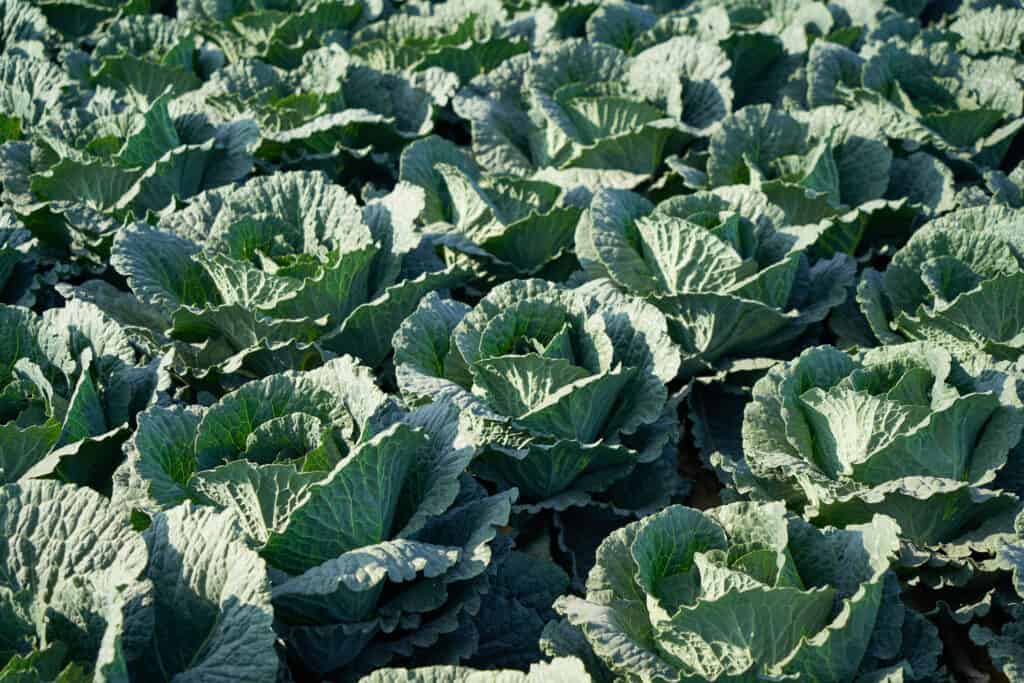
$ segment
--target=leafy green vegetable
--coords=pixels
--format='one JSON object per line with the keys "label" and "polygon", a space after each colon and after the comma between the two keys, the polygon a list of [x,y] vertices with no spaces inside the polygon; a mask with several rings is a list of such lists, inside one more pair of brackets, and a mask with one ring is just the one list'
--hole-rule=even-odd
{"label": "leafy green vegetable", "polygon": [[506,176],[488,177],[472,158],[444,139],[432,137],[411,144],[403,151],[400,178],[423,188],[426,198],[423,220],[432,234],[432,241],[451,253],[450,260],[458,261],[460,257],[480,263],[488,271],[499,277],[532,276],[546,271],[556,275],[558,262],[565,262],[573,242],[573,234],[581,212],[555,184]]}
{"label": "leafy green vegetable", "polygon": [[965,208],[933,220],[916,232],[902,249],[898,251],[885,271],[866,270],[858,287],[857,298],[874,334],[884,343],[898,343],[906,339],[926,341],[965,355],[982,352],[1000,360],[1016,361],[1020,357],[1022,321],[1015,306],[1005,305],[1017,297],[1015,288],[1024,282],[1019,226],[1022,219],[1017,211],[998,205]]}
{"label": "leafy green vegetable", "polygon": [[0,351],[0,476],[5,484],[27,478],[51,476],[105,490],[110,474],[120,461],[120,445],[130,434],[137,413],[154,401],[164,379],[158,360],[147,364],[140,363],[125,331],[89,303],[70,302],[65,308],[49,310],[41,316],[21,307],[0,305],[0,325],[5,331]]}
{"label": "leafy green vegetable", "polygon": [[577,251],[586,276],[643,298],[665,314],[673,340],[681,347],[684,374],[706,370],[725,358],[766,354],[789,345],[844,300],[853,276],[853,263],[844,253],[812,264],[793,237],[776,228],[785,220],[764,194],[745,186],[723,186],[715,190],[672,198],[655,206],[636,193],[609,189],[598,191],[576,231]]}
{"label": "leafy green vegetable", "polygon": [[152,635],[146,653],[129,667],[132,678],[138,680],[168,681],[182,678],[209,679],[236,677],[254,681],[271,681],[277,676],[280,664],[274,649],[273,612],[264,562],[243,541],[240,524],[233,514],[185,504],[155,517],[143,536],[150,553],[146,576],[153,584]]}
{"label": "leafy green vegetable", "polygon": [[313,342],[335,353],[351,353],[376,366],[390,353],[386,341],[426,291],[457,285],[465,276],[459,266],[444,267],[425,253],[413,221],[423,207],[422,192],[402,184],[387,196],[360,207],[351,196],[316,172],[293,172],[253,180],[243,186],[202,194],[187,209],[166,216],[155,229],[139,222],[117,233],[110,261],[127,280],[138,301],[157,314],[144,331],[161,348],[175,349],[184,373],[242,373],[259,376],[290,368],[300,369],[318,363],[322,355]]}
{"label": "leafy green vegetable", "polygon": [[[466,441],[484,449],[472,466],[478,475],[502,488],[518,487],[522,506],[531,511],[587,504],[593,499],[625,508],[634,508],[635,499],[618,501],[607,495],[636,470],[656,466],[661,458],[672,453],[679,429],[676,413],[677,396],[670,396],[665,384],[676,375],[679,362],[667,333],[666,320],[652,306],[602,288],[565,289],[541,280],[516,280],[495,288],[472,309],[431,296],[403,324],[395,336],[397,379],[406,401],[417,403],[443,396],[461,406],[460,428]],[[664,499],[671,495],[677,485],[672,474],[658,482]]]}
{"label": "leafy green vegetable", "polygon": [[204,115],[173,116],[166,96],[157,97],[149,106],[120,110],[119,103],[97,93],[86,105],[51,110],[31,141],[4,143],[8,157],[24,148],[29,158],[20,166],[9,170],[24,191],[16,209],[24,213],[39,211],[41,205],[59,213],[69,203],[78,203],[95,210],[121,215],[137,215],[166,208],[174,199],[186,199],[207,189],[227,184],[244,177],[252,168],[252,150],[257,138],[257,129],[251,120],[240,120],[213,126]]}
{"label": "leafy green vegetable", "polygon": [[[737,503],[702,512],[677,505],[614,532],[598,549],[598,563],[588,578],[586,599],[567,595],[555,605],[582,634],[598,659],[620,680],[750,680],[770,676],[786,680],[845,681],[882,669],[901,659],[904,635],[899,626],[911,614],[891,595],[889,566],[898,549],[898,527],[888,518],[877,516],[867,524],[818,530],[795,518],[787,518],[782,503]],[[932,671],[911,671],[914,678]]]}
{"label": "leafy green vegetable", "polygon": [[375,387],[369,372],[345,356],[307,373],[282,373],[248,383],[203,411],[156,407],[140,415],[140,426],[127,449],[130,457],[117,476],[116,498],[145,513],[170,508],[187,499],[236,511],[246,537],[271,568],[276,626],[303,667],[323,674],[340,669],[361,671],[444,640],[454,629],[473,629],[469,607],[488,586],[487,568],[496,527],[506,523],[514,491],[489,496],[463,474],[474,451],[453,446],[458,426],[451,406],[439,403],[402,416],[389,397]]}
{"label": "leafy green vegetable", "polygon": [[443,666],[409,670],[405,669],[381,669],[362,679],[360,683],[486,683],[491,681],[505,683],[584,683],[590,680],[579,661],[568,657],[554,659],[548,663],[535,663],[527,673],[513,670],[488,672],[475,670],[467,667]]}
{"label": "leafy green vegetable", "polygon": [[150,618],[146,613],[152,586],[146,579],[147,551],[145,542],[129,527],[125,513],[91,490],[53,482],[34,481],[0,487],[0,523],[5,541],[0,548],[4,579],[0,605],[3,632],[0,676],[10,680],[64,681],[126,679],[126,662],[137,658],[144,647]]}
{"label": "leafy green vegetable", "polygon": [[457,113],[472,123],[473,152],[480,164],[494,171],[594,189],[601,185],[631,188],[653,176],[666,155],[706,132],[731,108],[732,92],[726,76],[731,63],[717,46],[708,46],[684,35],[632,57],[608,44],[571,39],[549,45],[534,55],[517,55],[489,73],[474,77],[453,102]]}
{"label": "leafy green vegetable", "polygon": [[366,158],[372,151],[375,157],[399,149],[402,145],[430,130],[436,112],[429,93],[417,84],[405,78],[366,66],[335,45],[305,53],[298,68],[288,71],[255,59],[237,61],[215,72],[205,84],[178,100],[180,107],[199,112],[212,111],[215,118],[226,122],[254,115],[260,129],[260,140],[256,153],[260,158],[291,165],[315,158],[320,165],[329,157]]}
{"label": "leafy green vegetable", "polygon": [[900,523],[900,536],[915,548],[906,559],[915,564],[925,561],[929,551],[952,560],[969,561],[972,551],[991,550],[1010,529],[1019,501],[1012,491],[1000,491],[999,473],[1016,468],[1017,446],[1024,423],[1016,378],[988,369],[973,377],[943,349],[918,343],[877,348],[851,356],[831,347],[814,347],[791,362],[774,367],[755,386],[743,420],[743,461],[721,463],[732,474],[738,488],[757,498],[783,500],[817,524],[842,525],[867,522],[876,514],[886,514]]}
{"label": "leafy green vegetable", "polygon": [[1024,678],[1024,604],[1019,579],[1024,530],[1024,279],[1024,4],[1013,0],[0,0],[0,526],[0,683],[515,681],[826,681],[866,683]]}

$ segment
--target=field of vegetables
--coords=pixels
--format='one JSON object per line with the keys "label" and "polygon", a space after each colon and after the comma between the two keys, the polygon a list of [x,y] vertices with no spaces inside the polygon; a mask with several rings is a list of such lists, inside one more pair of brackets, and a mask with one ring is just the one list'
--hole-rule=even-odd
{"label": "field of vegetables", "polygon": [[1024,682],[1024,3],[1006,0],[0,0],[0,683],[756,683]]}

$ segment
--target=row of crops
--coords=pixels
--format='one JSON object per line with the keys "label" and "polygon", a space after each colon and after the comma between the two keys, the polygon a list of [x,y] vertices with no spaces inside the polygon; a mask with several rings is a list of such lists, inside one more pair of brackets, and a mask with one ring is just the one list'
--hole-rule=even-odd
{"label": "row of crops", "polygon": [[1013,0],[548,0],[0,0],[0,682],[544,683],[1024,681],[1024,6]]}

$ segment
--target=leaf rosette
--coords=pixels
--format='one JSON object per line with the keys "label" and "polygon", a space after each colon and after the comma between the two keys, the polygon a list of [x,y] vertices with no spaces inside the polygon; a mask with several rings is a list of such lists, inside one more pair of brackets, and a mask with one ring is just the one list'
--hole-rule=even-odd
{"label": "leaf rosette", "polygon": [[260,683],[276,681],[280,662],[275,652],[269,586],[263,561],[246,545],[236,518],[229,512],[183,506],[157,516],[143,535],[130,524],[128,511],[92,490],[50,481],[32,481],[0,487],[0,524],[8,541],[0,551],[0,561],[5,577],[0,584],[0,647],[0,678],[6,681],[58,682],[142,679],[164,682],[184,678],[243,677]]}
{"label": "leaf rosette", "polygon": [[204,410],[156,407],[140,415],[140,426],[127,447],[128,460],[118,473],[114,498],[140,512],[154,514],[186,500],[236,511],[246,538],[269,566],[276,630],[286,643],[290,660],[301,670],[348,678],[393,661],[398,664],[426,648],[448,653],[440,659],[455,661],[470,655],[479,596],[490,585],[489,568],[497,528],[507,523],[514,490],[489,496],[464,473],[473,450],[454,446],[458,422],[451,406],[439,403],[405,415],[374,384],[371,373],[344,356],[312,371],[283,373],[247,383]]}
{"label": "leaf rosette", "polygon": [[64,212],[80,205],[122,220],[166,208],[176,200],[185,200],[205,190],[236,182],[252,171],[252,151],[259,135],[253,120],[245,118],[215,126],[204,113],[174,115],[169,108],[169,95],[165,94],[147,103],[128,105],[108,89],[80,92],[81,104],[47,109],[45,116],[26,140],[9,141],[0,147],[0,180],[19,214],[36,214],[57,221]]}
{"label": "leaf rosette", "polygon": [[129,437],[137,413],[152,402],[166,381],[158,360],[143,364],[125,331],[91,304],[71,301],[65,308],[47,310],[41,316],[24,307],[0,305],[0,326],[5,332],[0,348],[0,478],[5,483],[36,477],[55,477],[108,491],[110,476],[121,458],[121,444]]}
{"label": "leaf rosette", "polygon": [[223,66],[224,58],[222,53],[190,30],[186,22],[160,14],[140,14],[123,17],[108,26],[90,54],[87,82],[92,85],[112,88],[142,104],[154,101],[167,91],[174,97],[198,88],[214,71]]}
{"label": "leaf rosette", "polygon": [[176,100],[175,106],[184,111],[207,112],[221,123],[253,116],[260,127],[260,140],[255,152],[258,158],[287,167],[323,165],[330,160],[384,161],[397,156],[399,150],[410,141],[431,131],[436,110],[430,95],[421,85],[399,74],[367,66],[336,45],[304,53],[300,66],[289,71],[255,59],[248,59],[229,64],[215,73],[198,89]]}
{"label": "leaf rosette", "polygon": [[[961,52],[961,44],[978,40],[967,27],[964,38],[955,34],[969,24],[962,21],[951,24],[949,31],[922,32],[909,41],[897,36],[864,47],[859,53],[839,45],[819,45],[811,49],[808,62],[808,104],[813,107],[829,104],[869,102],[880,111],[889,112],[888,123],[879,124],[880,131],[898,138],[902,132],[932,145],[945,154],[986,167],[998,167],[1021,128],[1020,118],[1024,104],[1024,91],[1016,79],[999,76],[1017,68],[1015,60],[1005,55],[984,55]],[[901,120],[904,125],[892,125]]]}
{"label": "leaf rosette", "polygon": [[[426,291],[458,285],[466,275],[458,266],[445,268],[424,248],[414,222],[423,205],[422,192],[406,185],[361,207],[342,187],[329,183],[321,173],[293,172],[254,179],[242,186],[203,194],[185,209],[164,217],[156,229],[138,222],[122,231],[114,242],[112,264],[126,278],[136,298],[131,318],[156,347],[174,349],[182,372],[202,377],[211,372],[257,378],[286,369],[299,369],[320,363],[324,348],[336,353],[353,353],[371,365],[380,365],[391,351],[387,340]],[[72,294],[119,308],[107,287],[77,288]]]}
{"label": "leaf rosette", "polygon": [[726,118],[711,139],[708,148],[707,173],[710,187],[738,184],[749,184],[765,193],[771,201],[784,209],[790,224],[810,223],[807,217],[815,212],[826,214],[828,207],[835,211],[846,210],[883,197],[889,185],[893,157],[886,140],[878,135],[870,123],[859,120],[857,114],[839,107],[820,107],[809,112],[788,113],[767,105],[747,106]]}
{"label": "leaf rosette", "polygon": [[[514,280],[496,287],[473,308],[431,296],[404,322],[395,337],[397,379],[404,397],[410,404],[447,399],[460,404],[462,439],[483,449],[472,465],[475,473],[502,488],[518,487],[522,510],[560,509],[600,501],[628,509],[664,503],[678,485],[671,467],[661,467],[664,459],[674,460],[679,428],[676,410],[681,394],[671,395],[666,385],[675,376],[679,362],[663,316],[650,305],[606,289],[590,287],[571,290],[540,280]],[[640,489],[620,490],[632,476],[641,476],[652,468],[660,473]]]}
{"label": "leaf rosette", "polygon": [[608,189],[597,192],[576,230],[576,252],[588,279],[609,282],[619,289],[649,302],[665,314],[673,340],[681,347],[683,373],[691,374],[712,368],[728,358],[770,354],[790,346],[811,325],[824,319],[831,309],[843,302],[854,275],[854,262],[843,253],[812,263],[795,238],[781,231],[783,217],[762,193],[745,186],[731,186],[670,199],[656,205],[632,192]]}
{"label": "leaf rosette", "polygon": [[323,46],[343,43],[355,28],[379,17],[384,7],[383,3],[360,0],[286,0],[271,2],[260,0],[243,0],[225,3],[210,3],[203,0],[182,0],[177,7],[177,17],[224,51],[229,62],[238,62],[248,58],[254,58],[279,67],[291,69],[298,67],[304,54]]}
{"label": "leaf rosette", "polygon": [[0,679],[23,681],[62,681],[127,679],[126,660],[137,658],[145,651],[147,632],[153,621],[144,614],[153,587],[145,578],[148,553],[143,539],[131,528],[123,511],[94,491],[50,481],[32,481],[0,487],[0,523],[5,541],[0,549],[0,563],[4,577],[0,584]]}
{"label": "leaf rosette", "polygon": [[452,261],[466,259],[479,264],[485,271],[498,278],[524,277],[547,273],[556,278],[560,272],[567,272],[574,264],[570,253],[573,245],[573,234],[582,210],[574,205],[569,194],[555,184],[511,176],[496,176],[488,174],[468,155],[449,141],[434,136],[409,144],[402,153],[400,179],[423,188],[427,199],[422,219],[432,242],[446,252],[446,259]]}
{"label": "leaf rosette", "polygon": [[907,543],[904,560],[913,566],[928,560],[942,571],[941,563],[973,567],[973,553],[991,554],[1009,531],[1020,500],[1004,487],[999,475],[1013,471],[1024,418],[1015,378],[990,369],[972,376],[940,347],[918,343],[878,348],[850,355],[831,347],[810,348],[793,361],[774,367],[753,386],[753,399],[743,416],[743,460],[722,462],[739,489],[759,498],[783,500],[817,525],[863,523],[876,514],[885,514],[899,522],[901,538]]}
{"label": "leaf rosette", "polygon": [[916,339],[933,343],[966,357],[980,352],[1000,361],[1017,362],[1024,347],[1024,317],[1015,303],[1024,293],[1024,241],[1019,234],[1024,215],[1019,211],[995,204],[959,210],[934,219],[913,234],[905,246],[896,252],[885,271],[865,270],[856,294],[861,308],[878,340],[888,345]]}
{"label": "leaf rosette", "polygon": [[[559,637],[575,625],[585,638],[584,652],[597,659],[619,681],[754,681],[759,679],[844,682],[897,664],[914,679],[933,670],[938,651],[923,644],[937,639],[935,629],[900,604],[897,584],[889,569],[899,547],[897,525],[881,515],[864,524],[818,530],[800,519],[787,517],[784,504],[743,502],[726,505],[703,512],[676,505],[613,532],[599,547],[597,564],[588,577],[586,597],[565,596],[556,603],[556,609],[568,618],[568,625],[554,622],[547,631],[549,647],[559,651],[573,641]],[[903,660],[903,650],[913,652],[919,671]],[[922,626],[926,636],[916,643],[913,636],[916,626]]]}
{"label": "leaf rosette", "polygon": [[456,0],[443,3],[412,2],[404,4],[391,14],[354,32],[350,53],[370,66],[405,76],[430,91],[434,101],[440,105],[447,104],[458,86],[501,65],[506,59],[530,50],[531,38],[536,39],[531,22],[517,22],[501,0]]}
{"label": "leaf rosette", "polygon": [[479,670],[462,666],[438,666],[413,669],[381,669],[361,679],[359,683],[498,683],[580,683],[588,683],[592,680],[579,661],[569,657],[561,657],[549,662],[537,662],[532,664],[526,672],[515,670]]}
{"label": "leaf rosette", "polygon": [[517,55],[486,74],[476,76],[454,99],[455,111],[472,125],[473,152],[479,164],[496,172],[547,180],[565,186],[580,186],[592,190],[602,186],[631,188],[655,176],[664,158],[697,138],[707,136],[720,118],[731,110],[732,89],[727,75],[731,64],[722,49],[688,36],[680,36],[632,57],[612,45],[573,39],[554,42],[533,54]]}

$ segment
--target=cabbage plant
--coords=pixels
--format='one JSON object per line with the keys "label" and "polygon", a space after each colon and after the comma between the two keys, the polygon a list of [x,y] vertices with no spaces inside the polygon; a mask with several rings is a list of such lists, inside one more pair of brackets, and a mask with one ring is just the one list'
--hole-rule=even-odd
{"label": "cabbage plant", "polygon": [[358,29],[354,34],[350,52],[367,64],[401,73],[430,90],[438,104],[446,103],[460,84],[500,66],[506,59],[530,50],[531,22],[511,22],[512,12],[499,0],[455,0],[451,2],[434,3],[416,0],[401,4],[392,14]]}
{"label": "cabbage plant", "polygon": [[205,40],[191,32],[184,21],[160,14],[127,15],[107,26],[91,52],[87,82],[91,84],[113,88],[143,103],[155,100],[166,91],[175,96],[197,88],[215,70],[223,65],[224,57],[218,50],[210,49]]}
{"label": "cabbage plant", "polygon": [[199,88],[175,100],[175,107],[184,111],[211,112],[215,120],[227,122],[242,117],[254,117],[260,129],[260,140],[255,154],[261,159],[287,165],[315,164],[321,166],[334,157],[366,160],[387,159],[389,151],[394,157],[403,145],[431,131],[435,110],[430,94],[419,85],[399,75],[376,69],[362,63],[336,45],[305,53],[298,68],[286,70],[255,59],[247,59],[232,63],[217,71]]}
{"label": "cabbage plant", "polygon": [[838,108],[819,108],[807,113],[790,114],[767,105],[756,105],[741,109],[722,122],[709,143],[707,166],[708,181],[712,187],[735,184],[750,184],[761,189],[773,200],[789,208],[790,223],[801,223],[798,209],[806,209],[807,195],[819,197],[834,207],[855,207],[865,202],[883,197],[889,185],[892,154],[885,140],[874,132],[871,125],[859,121],[854,113]]}
{"label": "cabbage plant", "polygon": [[[781,680],[822,681],[881,680],[885,674],[916,678],[931,674],[936,663],[935,631],[900,603],[890,567],[899,547],[897,525],[887,517],[877,516],[865,524],[819,530],[797,518],[787,516],[783,504],[741,502],[702,511],[676,505],[613,532],[599,547],[597,564],[588,577],[586,597],[564,596],[555,606],[584,635],[585,647],[619,681],[730,681]],[[548,645],[555,650],[572,647],[573,640],[554,637]],[[925,636],[918,640],[917,627],[923,627]],[[903,659],[907,649],[915,661]]]}
{"label": "cabbage plant", "polygon": [[940,560],[968,561],[973,551],[991,552],[1010,529],[1019,501],[1014,492],[1002,490],[1001,474],[1016,469],[1017,447],[1024,421],[1016,378],[989,369],[972,376],[940,347],[921,343],[876,348],[850,355],[831,347],[815,347],[788,363],[777,365],[755,384],[743,421],[743,460],[724,464],[732,472],[737,488],[759,499],[783,500],[816,524],[842,526],[869,521],[876,514],[888,515],[898,522],[901,536],[914,550],[907,558],[917,565],[932,553]]}
{"label": "cabbage plant", "polygon": [[422,219],[432,242],[448,252],[448,260],[466,259],[478,263],[488,273],[500,278],[523,277],[549,273],[557,277],[559,270],[569,271],[574,232],[582,210],[573,204],[573,198],[556,184],[504,175],[490,175],[452,142],[433,136],[408,145],[402,153],[400,179],[423,188],[426,198]]}
{"label": "cabbage plant", "polygon": [[965,356],[981,352],[998,360],[1017,361],[1024,346],[1024,319],[1016,306],[1007,304],[1019,299],[1024,291],[1024,243],[1019,232],[1024,216],[1020,211],[996,204],[962,209],[934,219],[913,234],[904,247],[897,251],[885,271],[865,270],[857,291],[857,300],[874,334],[884,343],[891,344],[909,340],[920,340],[939,345]]}
{"label": "cabbage plant", "polygon": [[499,526],[506,525],[515,490],[490,496],[464,472],[474,450],[455,446],[457,420],[451,406],[439,403],[405,415],[375,386],[369,371],[343,356],[307,373],[282,373],[249,382],[204,410],[156,406],[140,416],[140,427],[127,447],[128,459],[118,473],[114,498],[142,514],[153,515],[186,501],[237,511],[247,541],[268,564],[276,629],[294,666],[313,675],[349,677],[433,648],[444,662],[465,658],[481,593],[488,589],[493,540]]}
{"label": "cabbage plant", "polygon": [[203,500],[196,492],[219,467],[228,467],[227,473],[253,472],[244,476],[254,486],[260,483],[256,473],[295,472],[296,483],[316,481],[351,454],[355,447],[391,422],[398,410],[395,402],[376,386],[368,369],[359,365],[350,357],[341,357],[311,371],[279,373],[247,383],[205,408],[158,404],[139,414],[139,426],[126,446],[127,460],[119,469],[114,488],[115,498],[126,500],[135,510],[152,511],[171,508],[189,499]]}
{"label": "cabbage plant", "polygon": [[587,278],[608,281],[629,294],[640,297],[664,313],[673,339],[681,348],[683,373],[703,371],[728,358],[769,354],[787,348],[813,324],[822,321],[831,309],[843,302],[854,275],[853,260],[841,253],[812,264],[796,238],[780,230],[784,219],[762,193],[742,186],[730,186],[673,198],[655,205],[634,192],[606,189],[596,193],[576,232],[576,251]]}
{"label": "cabbage plant", "polygon": [[177,4],[177,17],[221,49],[232,63],[252,57],[285,68],[296,68],[305,53],[322,46],[341,43],[348,37],[349,32],[365,22],[378,18],[383,8],[381,3],[358,0],[245,0],[223,3],[210,3],[203,0],[183,0]]}
{"label": "cabbage plant", "polygon": [[[240,373],[243,377],[261,376],[285,369],[309,367],[321,361],[322,353],[312,342],[335,353],[351,353],[376,366],[391,352],[387,340],[425,292],[458,284],[465,277],[459,266],[444,268],[421,243],[414,221],[424,205],[421,191],[404,185],[362,207],[346,191],[315,172],[291,172],[253,180],[242,186],[203,194],[183,210],[164,217],[156,228],[137,222],[119,232],[112,250],[111,263],[127,280],[137,300],[131,325],[159,349],[173,349],[184,371],[195,375]],[[113,309],[121,310],[102,285],[75,290],[72,295],[107,303]]]}
{"label": "cabbage plant", "polygon": [[121,675],[126,678],[126,660],[138,657],[145,648],[145,631],[125,630],[125,625],[137,619],[153,589],[144,576],[148,557],[146,545],[121,511],[96,492],[50,481],[34,481],[0,487],[0,524],[6,541],[0,549],[0,564],[4,572],[3,589],[0,593],[0,622],[2,626],[0,676],[14,680],[103,680]]}
{"label": "cabbage plant", "polygon": [[41,316],[24,307],[0,305],[0,329],[4,330],[0,351],[0,478],[5,483],[33,477],[53,476],[105,490],[109,488],[109,476],[121,458],[121,444],[130,436],[136,413],[154,401],[165,380],[158,360],[143,363],[124,330],[90,303],[70,302],[65,308],[49,309]]}
{"label": "cabbage plant", "polygon": [[691,141],[709,134],[719,119],[731,110],[732,89],[727,75],[731,65],[723,50],[688,36],[679,36],[633,57],[611,45],[575,39],[554,42],[533,54],[516,55],[488,73],[476,77],[457,94],[454,104],[457,113],[472,124],[473,153],[480,164],[493,171],[548,180],[560,184],[594,189],[603,185],[632,188],[655,175],[664,157]]}
{"label": "cabbage plant", "polygon": [[591,680],[579,660],[569,657],[559,657],[550,662],[539,662],[532,664],[527,672],[515,670],[477,670],[469,667],[451,666],[439,666],[414,669],[381,669],[361,679],[360,683],[481,683],[487,681],[501,681],[501,683],[587,683]]}
{"label": "cabbage plant", "polygon": [[[808,103],[813,107],[844,102],[862,96],[858,91],[870,91],[873,101],[887,110],[899,112],[899,116],[919,129],[915,134],[924,137],[941,150],[996,167],[1022,125],[1019,121],[1024,105],[1024,92],[1017,80],[998,77],[1015,66],[1013,60],[1001,55],[972,55],[959,53],[954,46],[961,39],[955,22],[948,33],[920,33],[911,42],[897,37],[868,46],[860,54],[840,45],[816,46],[810,52],[808,63]],[[881,132],[898,134],[898,128],[884,125]]]}
{"label": "cabbage plant", "polygon": [[145,680],[167,682],[172,680],[243,677],[255,683],[276,681],[280,664],[274,649],[273,615],[265,564],[244,542],[234,514],[184,506],[155,517],[150,528],[140,535],[129,522],[128,512],[92,490],[53,482],[33,481],[0,487],[0,525],[8,542],[0,550],[0,565],[4,571],[0,616],[3,631],[0,678],[22,681]]}
{"label": "cabbage plant", "polygon": [[47,209],[60,215],[71,203],[123,218],[163,209],[176,199],[184,199],[243,178],[252,170],[252,152],[257,140],[257,128],[250,119],[241,119],[214,126],[205,114],[173,115],[168,107],[169,95],[164,95],[143,106],[130,105],[112,95],[110,90],[95,91],[80,104],[49,109],[27,139],[9,141],[0,147],[0,178],[20,213],[34,213]]}
{"label": "cabbage plant", "polygon": [[975,624],[971,626],[970,637],[975,644],[986,648],[989,657],[996,669],[1006,676],[1009,681],[1020,681],[1024,675],[1024,513],[1017,517],[1013,536],[1000,546],[997,553],[999,561],[1011,572],[1011,586],[1006,595],[1000,596],[1005,618],[995,631],[989,624]]}
{"label": "cabbage plant", "polygon": [[62,111],[74,103],[74,88],[68,75],[50,61],[17,49],[12,49],[0,55],[0,114],[3,122],[3,132],[0,138],[2,142],[17,140],[28,135],[41,123],[56,111]]}
{"label": "cabbage plant", "polygon": [[3,7],[4,24],[1,47],[5,54],[19,50],[29,54],[40,56],[45,48],[44,43],[53,39],[53,31],[49,25],[46,17],[40,9],[25,0],[6,0]]}
{"label": "cabbage plant", "polygon": [[[608,288],[588,287],[572,290],[541,280],[515,280],[496,287],[473,308],[431,296],[402,325],[395,337],[396,376],[404,398],[411,404],[441,400],[460,404],[463,439],[483,449],[472,465],[473,472],[501,488],[517,487],[523,510],[562,509],[598,501],[629,509],[661,504],[675,489],[673,468],[662,466],[663,459],[674,460],[679,427],[676,412],[679,397],[670,394],[666,385],[677,374],[679,358],[667,333],[665,318],[651,305],[621,295]],[[646,477],[644,487],[626,485],[632,476]]]}

